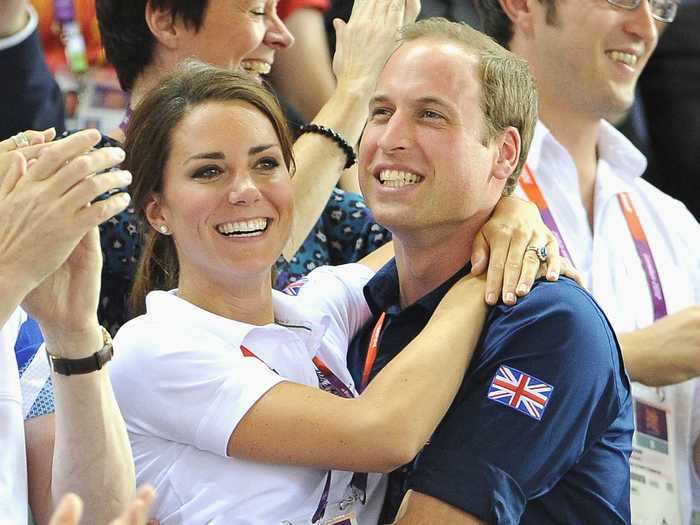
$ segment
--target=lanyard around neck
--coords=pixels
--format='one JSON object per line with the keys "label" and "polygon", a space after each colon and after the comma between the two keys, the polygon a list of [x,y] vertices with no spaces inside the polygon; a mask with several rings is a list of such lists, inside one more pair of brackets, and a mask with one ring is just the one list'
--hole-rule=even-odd
{"label": "lanyard around neck", "polygon": [[371,334],[361,380],[360,386],[361,392],[365,389],[369,381],[372,369],[377,357],[379,337],[385,320],[385,313],[383,312],[380,316],[373,329]]}
{"label": "lanyard around neck", "polygon": [[[616,194],[620,207],[625,218],[628,230],[632,238],[647,281],[652,302],[655,321],[667,315],[667,307],[662,284],[659,277],[657,267],[645,232],[628,192],[621,192]],[[561,254],[573,264],[573,260],[567,248],[562,235],[534,175],[530,167],[526,164],[519,180],[521,186],[528,198],[537,206],[543,221],[556,237],[560,247]]]}

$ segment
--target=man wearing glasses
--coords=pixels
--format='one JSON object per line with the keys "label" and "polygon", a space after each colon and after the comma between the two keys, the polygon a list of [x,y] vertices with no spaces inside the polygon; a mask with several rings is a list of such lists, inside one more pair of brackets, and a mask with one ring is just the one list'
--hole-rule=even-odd
{"label": "man wearing glasses", "polygon": [[[537,204],[546,223],[559,239],[562,251],[582,274],[586,286],[603,307],[618,335],[633,386],[636,431],[631,462],[632,525],[690,525],[694,507],[700,510],[700,501],[693,502],[692,491],[700,486],[700,390],[697,379],[700,370],[700,226],[683,205],[640,178],[646,167],[645,157],[606,121],[624,113],[633,102],[637,80],[657,44],[659,27],[674,20],[679,2],[673,0],[480,0],[485,31],[529,62],[539,90],[539,120],[518,191]],[[575,523],[592,522],[583,515]],[[668,175],[681,178],[690,174],[674,173]]]}

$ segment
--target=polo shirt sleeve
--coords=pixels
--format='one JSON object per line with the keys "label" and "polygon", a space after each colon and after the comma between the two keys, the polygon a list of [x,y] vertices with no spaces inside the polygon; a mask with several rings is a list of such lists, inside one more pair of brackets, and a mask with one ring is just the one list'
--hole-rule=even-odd
{"label": "polo shirt sleeve", "polygon": [[[629,398],[629,384],[621,362],[619,348],[608,321],[589,295],[569,280],[563,279],[556,283],[538,282],[529,295],[512,307],[499,305],[491,311],[474,358],[459,393],[430,442],[419,457],[415,471],[409,480],[409,488],[435,497],[490,523],[501,524],[518,523],[528,500],[547,493],[601,436],[622,411]],[[515,381],[517,393],[502,387],[504,377]],[[531,388],[522,389],[529,379]]]}
{"label": "polo shirt sleeve", "polygon": [[243,357],[241,353],[208,334],[184,334],[178,330],[138,318],[126,324],[115,339],[115,357],[109,367],[115,395],[130,432],[189,445],[225,457],[229,437],[248,410],[271,388],[284,380],[258,359]]}

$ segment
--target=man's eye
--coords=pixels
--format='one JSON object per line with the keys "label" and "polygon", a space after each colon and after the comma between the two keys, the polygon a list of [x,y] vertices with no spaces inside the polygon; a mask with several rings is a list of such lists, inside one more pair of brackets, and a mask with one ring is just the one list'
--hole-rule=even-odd
{"label": "man's eye", "polygon": [[370,115],[372,118],[383,117],[387,117],[391,115],[390,111],[386,108],[373,108],[371,111]]}
{"label": "man's eye", "polygon": [[426,110],[422,113],[424,117],[430,119],[442,119],[443,117],[441,114],[431,110]]}
{"label": "man's eye", "polygon": [[222,173],[222,169],[217,166],[205,166],[198,169],[192,174],[192,178],[197,179],[210,179],[214,178],[218,176]]}

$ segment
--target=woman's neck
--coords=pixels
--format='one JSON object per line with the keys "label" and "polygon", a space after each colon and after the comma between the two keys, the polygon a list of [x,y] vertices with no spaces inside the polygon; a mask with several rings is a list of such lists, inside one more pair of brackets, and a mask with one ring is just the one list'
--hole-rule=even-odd
{"label": "woman's neck", "polygon": [[178,295],[183,299],[205,310],[225,318],[260,326],[274,322],[274,313],[272,299],[271,274],[269,270],[265,275],[240,277],[231,277],[218,280],[204,279],[181,272],[179,283]]}

